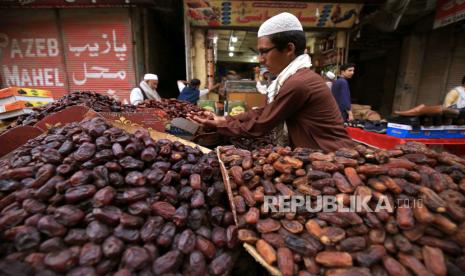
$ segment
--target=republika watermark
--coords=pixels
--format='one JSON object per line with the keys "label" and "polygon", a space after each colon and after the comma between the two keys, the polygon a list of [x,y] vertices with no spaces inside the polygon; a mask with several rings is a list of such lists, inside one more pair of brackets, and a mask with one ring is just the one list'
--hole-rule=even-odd
{"label": "republika watermark", "polygon": [[406,199],[402,199],[395,202],[390,201],[388,197],[382,196],[375,200],[371,197],[356,195],[352,195],[343,201],[336,196],[328,195],[321,195],[316,197],[310,196],[264,196],[264,212],[294,212],[303,208],[308,212],[378,212],[385,211],[391,213],[395,210],[396,205],[400,207],[405,206],[409,207],[420,206],[422,203],[421,199],[410,200]]}

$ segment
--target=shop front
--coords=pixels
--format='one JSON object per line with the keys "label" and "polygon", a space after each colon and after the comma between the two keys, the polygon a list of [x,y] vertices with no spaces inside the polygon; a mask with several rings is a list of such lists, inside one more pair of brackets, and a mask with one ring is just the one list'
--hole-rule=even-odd
{"label": "shop front", "polygon": [[134,35],[134,26],[138,24],[133,17],[138,11],[136,7],[126,5],[127,1],[120,1],[119,5],[104,5],[103,1],[97,4],[87,3],[76,3],[69,5],[69,1],[43,1],[39,3],[26,4],[21,8],[1,10],[0,23],[0,52],[1,74],[0,87],[15,86],[50,90],[56,99],[69,92],[90,90],[114,97],[123,102],[129,101],[129,93],[136,83],[140,68],[134,67],[140,59],[137,55],[138,40]]}
{"label": "shop front", "polygon": [[[218,0],[206,1],[184,0],[186,32],[186,45],[190,45],[191,49],[186,57],[186,73],[189,78],[198,78],[210,87],[217,83],[227,81],[235,81],[233,90],[251,90],[256,92],[255,85],[256,80],[263,80],[263,74],[267,68],[260,68],[256,46],[258,28],[266,19],[285,11],[289,12],[297,16],[303,25],[307,39],[307,52],[312,58],[313,69],[317,72],[323,74],[328,71],[332,71],[336,73],[338,66],[347,61],[348,41],[347,32],[357,20],[363,4],[341,3],[321,3],[270,1],[222,1]],[[241,85],[237,84],[238,79],[245,82]]]}

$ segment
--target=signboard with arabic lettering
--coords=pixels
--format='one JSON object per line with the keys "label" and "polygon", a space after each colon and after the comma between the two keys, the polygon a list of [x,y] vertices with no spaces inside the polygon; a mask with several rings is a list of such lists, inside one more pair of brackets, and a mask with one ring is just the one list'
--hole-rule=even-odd
{"label": "signboard with arabic lettering", "polygon": [[64,37],[64,44],[66,59],[66,66],[69,78],[69,90],[74,91],[91,90],[113,96],[118,100],[125,101],[129,101],[129,93],[135,84],[135,77],[132,59],[132,51],[131,30],[128,16],[125,10],[119,13],[112,12],[95,14],[90,13],[84,10],[75,11],[71,10],[64,10],[61,15]]}
{"label": "signboard with arabic lettering", "polygon": [[0,63],[1,69],[0,73],[1,79],[0,83],[2,87],[16,86],[43,89],[52,91],[54,98],[62,97],[68,90],[67,83],[67,77],[63,60],[63,49],[59,35],[58,27],[55,23],[55,15],[53,11],[40,11],[24,10],[23,13],[10,12],[3,14],[0,18]]}
{"label": "signboard with arabic lettering", "polygon": [[221,0],[184,0],[186,16],[193,26],[226,27],[258,27],[267,19],[275,15],[285,11],[289,12],[297,16],[305,29],[313,27],[322,28],[349,28],[353,26],[363,5],[364,4],[336,3],[322,3],[273,1],[253,1]]}
{"label": "signboard with arabic lettering", "polygon": [[62,33],[58,31],[58,18],[53,10],[16,10],[6,14],[0,18],[0,87],[14,86],[51,90],[54,98],[58,98],[69,92],[89,90],[112,96],[122,101],[129,101],[129,94],[135,83],[135,73],[133,61],[132,35],[130,21],[127,9],[113,9],[109,11],[99,10],[80,9],[76,10],[59,10]]}
{"label": "signboard with arabic lettering", "polygon": [[433,29],[434,29],[448,25],[459,21],[465,19],[465,0],[437,0],[436,12]]}

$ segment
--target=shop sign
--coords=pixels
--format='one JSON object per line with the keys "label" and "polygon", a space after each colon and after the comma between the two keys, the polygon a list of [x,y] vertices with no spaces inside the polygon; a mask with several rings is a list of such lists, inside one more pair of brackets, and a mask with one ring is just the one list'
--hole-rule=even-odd
{"label": "shop sign", "polygon": [[66,93],[67,89],[67,77],[64,69],[63,56],[63,49],[61,43],[58,28],[54,23],[54,17],[52,11],[36,15],[32,15],[27,18],[22,18],[13,14],[9,14],[0,18],[0,83],[2,87],[16,86],[17,87],[25,87],[41,89],[52,91],[55,98],[60,97]]}
{"label": "shop sign", "polygon": [[127,11],[107,13],[96,12],[89,14],[77,14],[72,10],[61,11],[61,35],[53,11],[44,10],[40,11],[29,10],[24,18],[20,16],[22,11],[14,12],[7,16],[0,18],[0,86],[5,87],[11,86],[51,90],[54,98],[59,98],[69,92],[80,91],[93,91],[110,96],[125,103],[129,101],[129,94],[135,83],[135,72],[133,62],[133,51],[131,27],[128,16]]}
{"label": "shop sign", "polygon": [[448,25],[459,21],[465,19],[465,0],[438,0],[437,3],[436,12],[433,29],[434,29]]}
{"label": "shop sign", "polygon": [[102,22],[102,18],[94,20],[89,16],[86,23],[74,16],[62,17],[64,38],[64,47],[66,59],[66,66],[68,73],[70,91],[81,91],[90,90],[105,94],[123,102],[129,102],[129,92],[135,85],[134,69],[132,63],[132,55],[131,30],[126,18],[121,16],[105,15],[101,15],[107,17],[105,22]]}
{"label": "shop sign", "polygon": [[256,1],[214,0],[184,0],[186,16],[193,26],[222,27],[259,27],[266,20],[271,17],[284,11],[289,12],[297,16],[304,27],[331,28],[351,28],[357,19],[363,4],[294,2],[274,1]]}
{"label": "shop sign", "polygon": [[2,0],[0,3],[0,8],[60,8],[83,7],[109,7],[124,6],[138,4],[151,4],[154,2],[151,0]]}

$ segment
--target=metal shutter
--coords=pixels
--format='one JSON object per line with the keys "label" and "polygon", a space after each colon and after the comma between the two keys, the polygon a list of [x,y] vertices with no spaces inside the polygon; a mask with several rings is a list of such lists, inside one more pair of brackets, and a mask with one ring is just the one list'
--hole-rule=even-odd
{"label": "metal shutter", "polygon": [[429,34],[426,46],[423,64],[421,71],[421,76],[418,91],[417,104],[422,104],[433,105],[442,104],[444,96],[446,92],[444,90],[447,79],[451,52],[453,48],[453,29],[449,27],[444,27],[433,31]]}
{"label": "metal shutter", "polygon": [[447,84],[447,91],[457,86],[461,85],[462,78],[465,76],[465,33],[460,33],[456,32],[455,35],[455,42],[451,65],[449,71],[448,79]]}
{"label": "metal shutter", "polygon": [[63,56],[63,50],[56,21],[56,16],[54,10],[40,10],[36,9],[30,10],[11,10],[0,10],[1,15],[0,20],[0,54],[1,74],[0,83],[1,87],[15,86],[46,89],[52,91],[55,98],[59,98],[67,92],[67,77],[64,69]]}
{"label": "metal shutter", "polygon": [[129,9],[120,8],[94,9],[60,10],[60,22],[62,27],[66,69],[69,77],[69,91],[76,91],[90,90],[116,97],[120,101],[129,101],[130,90],[135,87],[135,75],[133,51],[133,41],[129,13]]}

